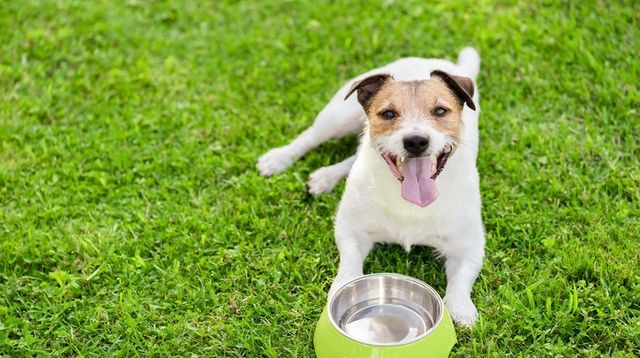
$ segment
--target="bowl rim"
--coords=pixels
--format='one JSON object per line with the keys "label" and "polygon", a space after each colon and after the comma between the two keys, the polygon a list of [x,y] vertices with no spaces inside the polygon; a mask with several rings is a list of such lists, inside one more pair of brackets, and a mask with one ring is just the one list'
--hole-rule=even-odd
{"label": "bowl rim", "polygon": [[[353,279],[341,286],[329,300],[327,306],[327,312],[328,318],[332,325],[340,334],[349,339],[358,343],[371,346],[386,347],[398,347],[414,343],[428,336],[439,327],[445,315],[445,308],[444,301],[434,288],[426,283],[416,278],[406,275],[394,273],[371,273]],[[431,293],[435,298],[441,313],[432,327],[419,336],[405,342],[399,343],[375,343],[363,341],[349,335],[339,327],[338,323],[334,320],[331,314],[331,308],[335,298],[339,296],[339,293],[349,285],[355,282],[370,278],[371,277],[391,277],[404,280],[411,281],[421,286]]]}

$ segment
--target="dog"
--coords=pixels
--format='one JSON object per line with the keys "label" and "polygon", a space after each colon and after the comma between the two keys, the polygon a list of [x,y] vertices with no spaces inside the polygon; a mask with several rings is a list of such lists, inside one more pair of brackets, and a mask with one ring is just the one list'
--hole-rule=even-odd
{"label": "dog", "polygon": [[262,175],[267,176],[281,172],[308,151],[331,138],[362,132],[357,154],[337,164],[315,170],[308,179],[308,191],[315,195],[328,192],[344,177],[348,175],[345,190],[335,218],[335,240],[339,250],[340,261],[337,275],[328,294],[329,299],[346,282],[363,275],[363,262],[375,243],[398,243],[408,251],[414,245],[429,245],[444,259],[447,283],[444,301],[454,321],[459,325],[472,326],[477,318],[477,310],[470,297],[473,285],[482,267],[485,241],[481,213],[481,200],[477,170],[479,98],[475,83],[480,67],[480,56],[474,48],[465,48],[459,53],[457,63],[441,59],[404,58],[361,75],[344,85],[318,115],[313,124],[288,145],[270,150],[258,160],[257,167]]}

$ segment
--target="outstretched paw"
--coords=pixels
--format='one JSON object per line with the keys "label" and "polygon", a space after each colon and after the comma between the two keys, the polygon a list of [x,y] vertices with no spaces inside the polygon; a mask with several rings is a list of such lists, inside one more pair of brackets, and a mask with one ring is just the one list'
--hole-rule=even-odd
{"label": "outstretched paw", "polygon": [[334,168],[330,167],[323,167],[313,172],[309,177],[307,182],[308,192],[313,195],[319,195],[325,193],[331,192],[337,183],[341,178],[340,176],[336,176],[334,172]]}
{"label": "outstretched paw", "polygon": [[283,147],[272,149],[260,157],[257,164],[257,168],[262,176],[269,176],[280,173],[287,168],[293,163],[294,159],[290,152],[289,148]]}

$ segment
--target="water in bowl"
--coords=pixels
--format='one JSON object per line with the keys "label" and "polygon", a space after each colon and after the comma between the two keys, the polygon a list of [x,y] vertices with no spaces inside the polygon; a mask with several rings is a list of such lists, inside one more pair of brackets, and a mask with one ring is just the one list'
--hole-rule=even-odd
{"label": "water in bowl", "polygon": [[388,298],[384,299],[370,299],[353,306],[344,313],[339,323],[340,327],[349,335],[358,340],[374,344],[400,344],[411,340],[423,334],[433,326],[434,322],[429,313],[422,307],[411,302],[398,299]]}

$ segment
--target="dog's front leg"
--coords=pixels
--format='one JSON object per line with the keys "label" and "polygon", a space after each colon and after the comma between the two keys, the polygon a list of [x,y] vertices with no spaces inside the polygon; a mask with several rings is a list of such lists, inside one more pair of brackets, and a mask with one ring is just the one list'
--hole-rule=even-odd
{"label": "dog's front leg", "polygon": [[447,286],[444,301],[453,320],[459,324],[470,327],[475,323],[478,313],[476,308],[470,297],[473,285],[481,270],[484,253],[484,236],[481,228],[468,233],[469,239],[461,238],[461,242],[467,243],[464,248],[458,248],[445,254],[445,266],[447,278]]}
{"label": "dog's front leg", "polygon": [[329,292],[328,298],[331,299],[338,289],[348,282],[363,275],[363,263],[368,254],[373,247],[373,243],[366,234],[349,229],[342,228],[336,223],[335,235],[340,257],[338,272]]}

